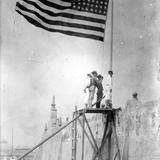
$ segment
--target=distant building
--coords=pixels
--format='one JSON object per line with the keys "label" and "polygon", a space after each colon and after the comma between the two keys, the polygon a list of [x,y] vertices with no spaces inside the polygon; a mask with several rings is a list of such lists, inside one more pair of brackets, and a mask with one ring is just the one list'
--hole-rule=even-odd
{"label": "distant building", "polygon": [[[41,146],[39,148],[36,153],[34,160],[48,160],[53,158],[54,156],[54,159],[59,159],[57,158],[61,155],[62,141],[62,132],[61,132],[54,137],[45,143]],[[44,131],[43,133],[42,140],[43,140],[49,136],[60,128],[62,124],[62,122],[61,118],[58,118],[57,115],[57,111],[55,101],[55,96],[53,96],[53,101],[51,105],[49,121],[45,125]]]}

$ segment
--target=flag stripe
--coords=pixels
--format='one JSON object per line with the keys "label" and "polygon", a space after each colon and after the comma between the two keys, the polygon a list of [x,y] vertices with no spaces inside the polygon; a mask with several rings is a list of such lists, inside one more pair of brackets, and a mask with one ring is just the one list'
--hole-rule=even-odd
{"label": "flag stripe", "polygon": [[99,18],[93,18],[88,16],[84,16],[80,15],[72,14],[64,12],[57,13],[53,12],[53,7],[52,9],[51,7],[52,11],[49,10],[49,8],[43,8],[41,7],[45,7],[40,4],[32,1],[26,0],[22,0],[28,4],[32,5],[33,6],[39,10],[40,11],[49,15],[53,17],[59,17],[57,16],[62,17],[64,17],[73,19],[77,19],[86,21],[99,23],[104,24],[105,24],[105,19]]}
{"label": "flag stripe", "polygon": [[57,21],[48,19],[45,17],[44,17],[38,13],[34,10],[34,11],[27,8],[23,6],[19,3],[17,3],[17,7],[24,11],[31,13],[35,15],[36,15],[36,17],[40,18],[42,21],[51,25],[56,25],[65,26],[79,28],[90,30],[102,32],[103,34],[104,30],[104,29],[100,27],[91,26],[82,24],[71,23],[62,21]]}
{"label": "flag stripe", "polygon": [[[71,23],[73,22],[77,24],[82,24],[82,22],[84,23],[83,24],[91,26],[99,27],[103,29],[104,28],[104,24],[101,24],[93,22],[88,21],[84,21],[78,19],[74,19],[63,17],[58,16],[54,17],[47,14],[43,12],[42,12],[36,8],[29,4],[24,2],[23,6],[25,6],[25,8],[32,10],[33,10],[38,13],[42,16],[50,20],[62,21]],[[16,7],[19,8],[20,11],[21,9],[20,7]],[[21,6],[21,4],[16,4],[19,5]]]}
{"label": "flag stripe", "polygon": [[70,2],[70,6],[66,6],[68,7],[60,5],[59,5],[55,3],[51,2],[47,0],[37,0],[39,1],[45,5],[51,7],[61,10],[63,10],[71,8],[71,4]]}
{"label": "flag stripe", "polygon": [[65,30],[57,29],[50,28],[43,25],[37,21],[35,19],[23,14],[18,10],[17,11],[18,13],[25,17],[27,21],[36,26],[51,32],[57,32],[62,33],[67,35],[80,37],[93,39],[96,40],[103,41],[103,37],[102,36],[98,36],[94,34],[89,34],[77,32]]}
{"label": "flag stripe", "polygon": [[[68,1],[66,2],[67,1],[58,0],[54,0],[54,3],[59,4],[57,5],[61,4],[59,5],[70,7],[72,3]],[[50,1],[52,4],[53,0],[52,0],[47,0]]]}
{"label": "flag stripe", "polygon": [[71,0],[62,0],[60,1],[67,2],[71,2]]}
{"label": "flag stripe", "polygon": [[34,14],[22,11],[23,10],[16,10],[20,12],[21,12],[21,16],[23,14],[24,17],[27,16],[33,19],[34,19],[39,23],[44,26],[48,28],[54,29],[58,29],[68,31],[81,32],[85,34],[95,34],[97,36],[102,36],[103,34],[103,33],[95,31],[91,31],[90,29],[90,31],[78,28],[74,28],[65,26],[57,26],[51,25],[42,21],[41,19],[37,18]]}

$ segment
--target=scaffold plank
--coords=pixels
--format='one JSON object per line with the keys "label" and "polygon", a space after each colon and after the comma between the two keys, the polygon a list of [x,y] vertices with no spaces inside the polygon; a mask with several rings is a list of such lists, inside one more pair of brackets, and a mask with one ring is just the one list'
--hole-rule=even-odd
{"label": "scaffold plank", "polygon": [[119,111],[122,109],[120,108],[97,108],[99,109],[95,108],[84,108],[86,109],[81,109],[76,112],[76,114],[90,113],[107,113],[111,111]]}

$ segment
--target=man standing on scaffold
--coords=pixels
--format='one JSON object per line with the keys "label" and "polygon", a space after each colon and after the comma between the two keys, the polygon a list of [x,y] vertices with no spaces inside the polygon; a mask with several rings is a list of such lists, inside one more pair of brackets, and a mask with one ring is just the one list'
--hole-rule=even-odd
{"label": "man standing on scaffold", "polygon": [[96,85],[97,85],[97,97],[96,108],[100,108],[101,103],[103,96],[103,87],[102,83],[103,79],[103,76],[99,74],[97,77],[98,79],[98,81]]}
{"label": "man standing on scaffold", "polygon": [[98,82],[97,75],[98,75],[96,71],[92,71],[91,74],[87,74],[87,75],[90,79],[90,84],[85,87],[84,91],[86,94],[86,89],[90,90],[89,91],[89,94],[87,107],[92,108],[92,103],[94,98],[96,87]]}

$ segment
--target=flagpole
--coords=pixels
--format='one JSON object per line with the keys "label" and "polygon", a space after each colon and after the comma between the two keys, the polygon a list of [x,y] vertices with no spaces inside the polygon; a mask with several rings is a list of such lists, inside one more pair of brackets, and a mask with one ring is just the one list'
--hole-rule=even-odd
{"label": "flagpole", "polygon": [[112,101],[113,87],[113,30],[114,22],[113,24],[114,12],[114,0],[111,0],[111,32],[110,39],[111,37],[110,50],[110,70],[108,71],[108,75],[109,74],[111,79],[110,90],[110,98],[112,104],[113,99]]}
{"label": "flagpole", "polygon": [[112,69],[113,65],[112,67],[113,63],[113,16],[114,12],[113,14],[114,6],[114,0],[111,0],[111,42],[110,46],[111,44],[110,49],[110,69],[112,72],[113,67]]}
{"label": "flagpole", "polygon": [[[112,107],[112,102],[114,101],[112,101],[113,81],[113,28],[114,22],[113,24],[114,14],[114,0],[109,0],[110,12],[110,19],[111,17],[110,22],[111,25],[110,30],[110,53],[109,64],[109,68],[108,73],[110,81],[109,88],[109,95],[106,97],[108,97],[107,100],[108,101],[107,104],[108,107]],[[106,23],[107,21],[107,13],[106,15]],[[104,33],[104,37],[105,39],[105,35]],[[106,29],[105,32],[106,34]],[[105,25],[106,27],[106,24]]]}

